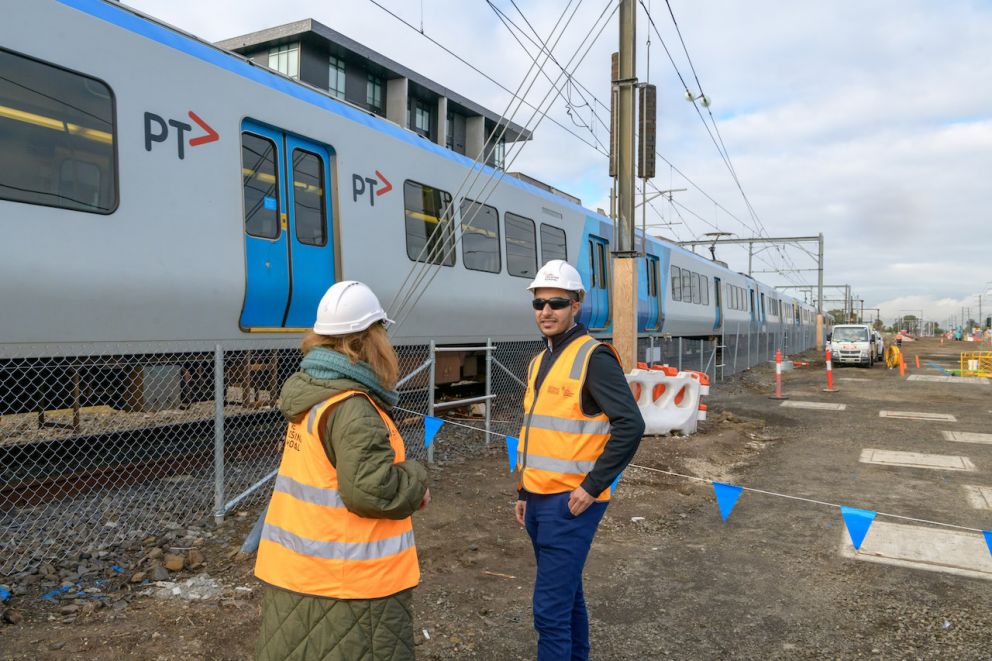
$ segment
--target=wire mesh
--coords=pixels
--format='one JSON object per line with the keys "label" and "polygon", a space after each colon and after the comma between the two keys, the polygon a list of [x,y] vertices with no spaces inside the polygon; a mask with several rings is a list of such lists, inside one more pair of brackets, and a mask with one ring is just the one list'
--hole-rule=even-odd
{"label": "wire mesh", "polygon": [[[286,422],[277,405],[283,382],[299,368],[300,351],[284,341],[249,349],[65,357],[0,359],[0,576],[23,571],[44,562],[59,561],[82,550],[94,551],[125,544],[267,500],[280,457]],[[544,347],[542,342],[495,342],[487,361],[485,345],[459,353],[437,353],[432,367],[430,345],[397,347],[401,375],[400,402],[394,414],[410,459],[425,460],[423,415],[454,400],[474,399],[477,403],[457,409],[458,419],[469,426],[485,428],[484,393],[490,394],[490,431],[502,435],[519,434],[527,365]],[[640,339],[638,359],[713,373],[722,362],[725,376],[770,359],[782,337],[772,333],[725,335],[722,342],[661,336]],[[492,442],[492,436],[468,431],[458,442],[480,449]]]}

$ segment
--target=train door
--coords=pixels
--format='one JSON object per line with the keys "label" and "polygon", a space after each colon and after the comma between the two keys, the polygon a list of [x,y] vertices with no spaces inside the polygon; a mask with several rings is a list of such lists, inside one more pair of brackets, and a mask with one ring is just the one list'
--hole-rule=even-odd
{"label": "train door", "polygon": [[602,329],[608,326],[610,315],[609,286],[609,241],[590,234],[588,247],[589,251],[591,282],[591,286],[587,296],[590,313],[588,325],[590,329]]}
{"label": "train door", "polygon": [[714,330],[718,330],[723,325],[722,295],[721,278],[714,276],[714,290],[715,316]]}
{"label": "train door", "polygon": [[659,273],[659,257],[651,255],[646,255],[645,261],[645,265],[647,304],[646,316],[643,328],[648,331],[660,329],[662,320],[661,315]]}
{"label": "train door", "polygon": [[245,120],[242,133],[242,174],[244,206],[246,289],[240,324],[245,330],[282,329],[303,329],[312,326],[319,298],[334,280],[334,251],[330,222],[330,154],[327,147]]}

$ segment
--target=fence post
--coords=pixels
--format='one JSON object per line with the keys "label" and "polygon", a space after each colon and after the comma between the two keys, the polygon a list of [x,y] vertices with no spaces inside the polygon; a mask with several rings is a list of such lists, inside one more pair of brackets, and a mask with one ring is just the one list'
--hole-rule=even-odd
{"label": "fence post", "polygon": [[[428,415],[434,417],[435,395],[436,361],[435,341],[431,340],[429,346],[429,350],[430,354],[429,358],[430,362],[428,382]],[[427,450],[428,463],[434,464],[434,444],[432,443]]]}
{"label": "fence post", "polygon": [[682,346],[683,342],[682,337],[678,337],[678,371],[682,371],[683,362],[682,357]]}
{"label": "fence post", "polygon": [[491,424],[492,394],[492,352],[494,348],[492,344],[491,338],[487,338],[486,353],[486,388],[485,393],[486,397],[485,410],[486,445],[488,446],[490,441]]}
{"label": "fence post", "polygon": [[700,339],[700,372],[705,372],[706,370],[704,358],[705,356],[705,350],[704,346],[705,340]]}
{"label": "fence post", "polygon": [[224,404],[225,398],[224,375],[224,351],[218,343],[215,347],[214,364],[215,375],[214,382],[214,398],[215,402],[214,421],[214,473],[215,483],[214,506],[214,519],[216,524],[223,523],[225,511],[224,468]]}

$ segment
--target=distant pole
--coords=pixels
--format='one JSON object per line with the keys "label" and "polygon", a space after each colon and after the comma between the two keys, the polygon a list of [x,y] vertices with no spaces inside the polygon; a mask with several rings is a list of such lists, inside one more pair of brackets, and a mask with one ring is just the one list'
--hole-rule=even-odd
{"label": "distant pole", "polygon": [[[748,242],[748,276],[751,277],[752,275],[753,247],[753,242]],[[821,272],[821,278],[822,276],[822,270]]]}
{"label": "distant pole", "polygon": [[634,239],[635,230],[634,113],[634,89],[636,85],[635,51],[636,27],[636,0],[620,0],[618,78],[612,82],[618,93],[618,116],[615,124],[619,134],[614,141],[618,149],[617,168],[618,190],[617,219],[617,243],[613,258],[613,342],[626,372],[636,368],[637,348],[636,304],[637,282],[637,255]]}

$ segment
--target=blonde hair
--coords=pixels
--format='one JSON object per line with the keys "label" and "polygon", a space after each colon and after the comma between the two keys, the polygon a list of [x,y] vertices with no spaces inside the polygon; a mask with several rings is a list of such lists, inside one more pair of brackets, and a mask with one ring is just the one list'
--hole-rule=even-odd
{"label": "blonde hair", "polygon": [[320,335],[311,331],[302,339],[301,348],[304,354],[316,348],[321,347],[335,351],[347,357],[352,364],[363,362],[368,364],[384,389],[391,390],[395,387],[399,374],[398,358],[383,325],[379,323],[375,323],[365,330],[350,334],[333,336]]}

